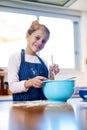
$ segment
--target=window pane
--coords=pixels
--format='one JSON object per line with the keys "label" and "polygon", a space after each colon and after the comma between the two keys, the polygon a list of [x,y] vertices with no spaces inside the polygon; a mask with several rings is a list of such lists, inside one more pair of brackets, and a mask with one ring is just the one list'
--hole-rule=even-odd
{"label": "window pane", "polygon": [[49,28],[50,32],[50,38],[48,42],[46,44],[45,48],[40,52],[40,56],[48,61],[48,65],[52,64],[51,63],[51,55],[53,55],[54,64],[55,63],[59,64],[59,67],[62,68],[75,68],[74,50],[74,34],[73,25],[73,21],[65,19],[56,18],[46,17],[42,17],[42,16],[39,18],[40,22],[40,23],[44,24]]}
{"label": "window pane", "polygon": [[[21,50],[21,49],[26,47],[26,34],[27,30],[31,24],[33,20],[36,20],[36,16],[32,15],[20,14],[16,13],[0,12],[0,67],[7,67],[8,65],[8,60],[10,55],[16,52]],[[3,55],[3,60],[2,58]]]}

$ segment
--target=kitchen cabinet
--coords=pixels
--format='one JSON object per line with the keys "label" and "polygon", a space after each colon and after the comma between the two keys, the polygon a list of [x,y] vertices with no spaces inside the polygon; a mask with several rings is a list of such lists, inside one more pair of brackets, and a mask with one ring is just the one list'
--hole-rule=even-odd
{"label": "kitchen cabinet", "polygon": [[0,95],[8,95],[8,86],[5,82],[4,84],[4,71],[0,71]]}

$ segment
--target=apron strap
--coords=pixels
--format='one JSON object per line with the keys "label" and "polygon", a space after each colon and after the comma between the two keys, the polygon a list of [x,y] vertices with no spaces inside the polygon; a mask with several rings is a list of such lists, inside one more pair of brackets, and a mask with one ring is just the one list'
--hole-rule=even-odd
{"label": "apron strap", "polygon": [[25,61],[25,50],[23,48],[21,51],[21,63]]}

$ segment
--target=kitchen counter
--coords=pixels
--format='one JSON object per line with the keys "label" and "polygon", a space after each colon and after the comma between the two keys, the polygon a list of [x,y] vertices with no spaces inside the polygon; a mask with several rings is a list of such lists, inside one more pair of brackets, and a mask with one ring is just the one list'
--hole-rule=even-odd
{"label": "kitchen counter", "polygon": [[87,130],[87,102],[85,102],[80,98],[70,98],[67,103],[62,103],[47,101],[37,101],[19,102],[8,101],[4,102],[0,102],[0,130]]}

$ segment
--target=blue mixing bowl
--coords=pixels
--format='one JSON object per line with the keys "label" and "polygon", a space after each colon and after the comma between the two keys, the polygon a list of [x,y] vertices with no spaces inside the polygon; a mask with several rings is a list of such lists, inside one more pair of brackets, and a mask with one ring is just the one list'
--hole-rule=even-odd
{"label": "blue mixing bowl", "polygon": [[79,91],[79,95],[83,100],[87,101],[87,89],[80,89]]}
{"label": "blue mixing bowl", "polygon": [[65,102],[72,96],[74,92],[75,80],[48,80],[44,81],[44,83],[42,87],[43,92],[46,98],[51,101],[64,102]]}

